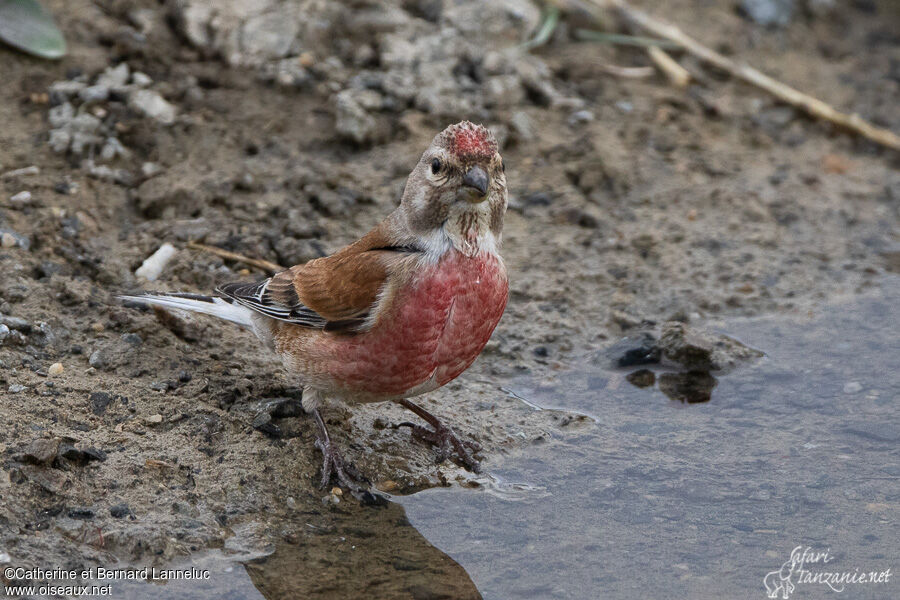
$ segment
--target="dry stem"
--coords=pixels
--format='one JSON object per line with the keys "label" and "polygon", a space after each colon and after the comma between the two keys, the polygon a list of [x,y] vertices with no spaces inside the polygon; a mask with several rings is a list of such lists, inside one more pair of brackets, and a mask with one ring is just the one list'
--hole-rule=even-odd
{"label": "dry stem", "polygon": [[203,244],[192,241],[187,244],[187,248],[204,251],[211,253],[224,258],[244,263],[272,273],[276,273],[285,270],[284,267],[272,262],[262,259],[256,259],[248,257],[216,247]]}
{"label": "dry stem", "polygon": [[784,84],[745,64],[737,63],[686,35],[677,27],[657,19],[640,10],[634,8],[625,0],[586,0],[599,8],[614,7],[630,22],[657,36],[679,44],[688,52],[730,74],[737,78],[768,92],[780,100],[804,111],[814,117],[822,119],[860,135],[865,138],[894,150],[900,150],[900,137],[891,131],[873,126],[855,113],[850,115],[840,112],[824,102]]}

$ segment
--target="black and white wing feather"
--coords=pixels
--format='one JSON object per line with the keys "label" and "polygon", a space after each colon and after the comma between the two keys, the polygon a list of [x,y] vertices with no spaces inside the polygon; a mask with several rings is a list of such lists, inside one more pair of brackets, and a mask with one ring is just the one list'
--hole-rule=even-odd
{"label": "black and white wing feather", "polygon": [[219,286],[216,291],[226,297],[252,310],[268,317],[302,326],[321,329],[325,327],[328,321],[312,309],[303,304],[298,297],[291,278],[276,276],[272,278],[253,283],[236,282]]}

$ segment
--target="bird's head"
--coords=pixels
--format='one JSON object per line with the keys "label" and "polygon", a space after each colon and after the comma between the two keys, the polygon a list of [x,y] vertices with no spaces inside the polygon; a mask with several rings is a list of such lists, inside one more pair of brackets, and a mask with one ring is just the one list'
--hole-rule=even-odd
{"label": "bird's head", "polygon": [[481,251],[496,252],[499,246],[503,220],[507,205],[507,193],[505,171],[496,140],[490,131],[482,126],[464,121],[448,127],[436,136],[423,155],[408,179],[401,203],[401,209],[411,232],[427,243],[451,245],[464,254],[472,256]]}

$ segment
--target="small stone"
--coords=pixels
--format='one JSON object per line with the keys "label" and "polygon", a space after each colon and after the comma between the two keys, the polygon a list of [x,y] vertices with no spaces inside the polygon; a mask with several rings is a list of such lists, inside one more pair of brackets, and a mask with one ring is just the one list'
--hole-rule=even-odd
{"label": "small stone", "polygon": [[56,458],[60,444],[60,439],[42,439],[34,439],[25,449],[21,456],[21,460],[28,463],[42,465],[46,465],[52,462]]}
{"label": "small stone", "polygon": [[335,101],[337,117],[336,122],[337,132],[342,136],[360,144],[372,141],[377,125],[373,116],[369,114],[361,101],[362,93],[371,90],[357,90],[349,89],[341,92],[337,95]]}
{"label": "small stone", "polygon": [[10,204],[15,208],[20,208],[30,204],[32,200],[32,195],[30,191],[22,191],[10,197]]}
{"label": "small stone", "polygon": [[176,114],[176,110],[174,106],[168,102],[158,93],[152,90],[140,89],[131,94],[128,99],[128,107],[165,125],[170,125],[174,123]]}
{"label": "small stone", "polygon": [[267,403],[265,410],[275,418],[295,417],[304,414],[301,401],[293,398],[277,398]]}
{"label": "small stone", "polygon": [[102,85],[94,85],[81,89],[78,93],[81,100],[86,103],[98,102],[102,102],[108,99],[109,95],[109,88]]}
{"label": "small stone", "polygon": [[143,261],[142,265],[135,271],[135,276],[144,278],[148,281],[156,281],[169,261],[175,256],[177,250],[171,243],[164,243],[155,253]]}
{"label": "small stone", "polygon": [[154,414],[146,417],[145,422],[151,425],[159,424],[163,422],[163,416],[160,414]]}
{"label": "small stone", "polygon": [[662,351],[658,348],[656,338],[648,332],[642,332],[633,336],[627,337],[609,347],[604,352],[613,362],[616,367],[628,367],[649,364],[657,364],[661,361]]}
{"label": "small stone", "polygon": [[0,324],[0,344],[2,344],[4,340],[8,337],[10,333],[10,329],[7,325],[3,324]]}
{"label": "small stone", "polygon": [[27,390],[27,386],[25,386],[21,384],[11,384],[8,388],[8,392],[11,393],[19,393],[24,391]]}
{"label": "small stone", "polygon": [[142,72],[137,71],[132,74],[132,82],[139,87],[147,87],[153,83],[153,80],[147,75]]}
{"label": "small stone", "polygon": [[61,363],[57,362],[52,364],[48,369],[47,373],[51,376],[55,376],[60,375],[64,372],[64,367]]}
{"label": "small stone", "polygon": [[109,88],[120,88],[126,85],[129,75],[130,70],[127,63],[124,62],[114,67],[107,67],[101,75],[96,79],[96,86],[103,86]]}
{"label": "small stone", "polygon": [[653,386],[655,383],[655,374],[651,371],[647,369],[640,369],[629,374],[625,377],[631,384],[639,388],[644,388]]}
{"label": "small stone", "polygon": [[90,395],[89,400],[92,410],[95,415],[102,416],[106,412],[108,405],[112,402],[113,398],[109,393],[103,392],[95,392]]}
{"label": "small stone", "polygon": [[83,466],[92,461],[97,461],[102,462],[106,460],[107,456],[105,452],[91,447],[80,449],[75,447],[70,444],[61,444],[57,455],[76,464]]}
{"label": "small stone", "polygon": [[69,518],[85,520],[93,519],[95,515],[94,511],[88,507],[74,507],[69,509],[68,513]]}
{"label": "small stone", "polygon": [[260,412],[254,419],[252,424],[253,428],[270,437],[276,438],[281,437],[282,433],[281,428],[276,425],[272,422],[272,415],[267,412]]}
{"label": "small stone", "polygon": [[7,232],[5,232],[0,235],[0,244],[4,248],[11,248],[17,245],[18,241],[15,236]]}
{"label": "small stone", "polygon": [[535,138],[534,128],[530,117],[523,111],[517,111],[510,117],[510,125],[517,139],[524,141],[529,141]]}
{"label": "small stone", "polygon": [[767,27],[774,26],[783,27],[789,24],[794,12],[794,0],[741,0],[739,7],[741,13],[748,18],[758,24]]}
{"label": "small stone", "polygon": [[593,121],[595,117],[594,113],[589,110],[582,110],[572,113],[569,118],[567,122],[571,125],[576,125],[586,123]]}
{"label": "small stone", "polygon": [[121,503],[110,507],[109,511],[111,516],[114,518],[124,518],[132,514],[130,507],[126,503]]}
{"label": "small stone", "polygon": [[149,178],[154,176],[162,172],[162,168],[158,164],[151,162],[144,162],[141,167],[141,171],[144,177]]}
{"label": "small stone", "polygon": [[32,329],[31,323],[27,320],[20,317],[6,316],[0,315],[0,323],[1,323],[9,327],[10,329],[20,331],[26,334],[30,333]]}
{"label": "small stone", "polygon": [[126,333],[121,336],[121,340],[127,344],[134,347],[140,346],[143,342],[142,338],[138,334],[134,333]]}
{"label": "small stone", "polygon": [[392,492],[400,487],[396,481],[392,480],[384,480],[376,485],[377,489],[384,492]]}
{"label": "small stone", "polygon": [[105,368],[110,364],[105,352],[101,349],[97,349],[91,354],[89,358],[89,365],[94,368],[100,370]]}
{"label": "small stone", "polygon": [[685,403],[701,403],[710,401],[712,390],[717,386],[717,380],[707,372],[695,371],[678,373],[665,373],[659,376],[659,389],[671,399]]}
{"label": "small stone", "polygon": [[81,90],[86,87],[86,83],[82,81],[72,80],[63,80],[61,81],[57,81],[50,85],[49,90],[50,93],[66,97],[70,97],[77,94]]}
{"label": "small stone", "polygon": [[658,346],[666,358],[692,371],[728,371],[741,364],[755,360],[763,356],[762,352],[746,346],[727,336],[709,333],[687,327],[683,322],[665,322]]}

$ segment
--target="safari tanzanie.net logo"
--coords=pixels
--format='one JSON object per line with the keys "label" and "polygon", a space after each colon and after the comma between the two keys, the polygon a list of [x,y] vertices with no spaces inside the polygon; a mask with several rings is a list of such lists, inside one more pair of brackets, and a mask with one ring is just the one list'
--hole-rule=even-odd
{"label": "safari tanzanie.net logo", "polygon": [[844,570],[833,563],[837,557],[830,553],[830,548],[824,551],[817,551],[810,547],[797,546],[792,551],[788,560],[784,562],[780,569],[767,573],[764,579],[767,598],[788,600],[796,590],[798,594],[797,598],[801,598],[802,585],[811,591],[814,586],[818,589],[824,586],[837,593],[843,592],[848,586],[874,584],[889,584],[892,573],[890,567],[882,570],[869,570],[858,567]]}

